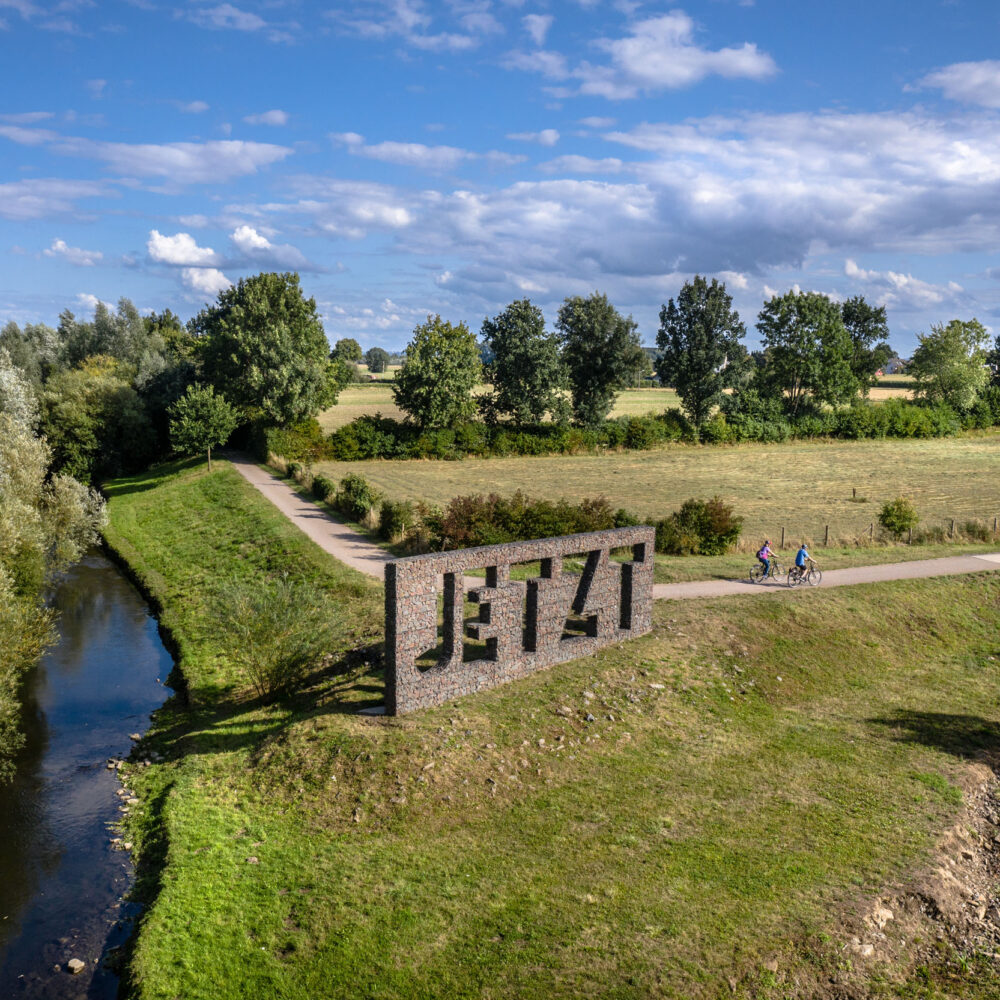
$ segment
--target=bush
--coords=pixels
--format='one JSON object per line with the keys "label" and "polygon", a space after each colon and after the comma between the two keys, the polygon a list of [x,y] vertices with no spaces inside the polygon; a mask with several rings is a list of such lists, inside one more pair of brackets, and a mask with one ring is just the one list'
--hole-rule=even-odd
{"label": "bush", "polygon": [[336,492],[336,485],[334,481],[325,476],[319,474],[314,476],[312,486],[312,491],[315,497],[321,501],[327,500],[330,496]]}
{"label": "bush", "polygon": [[335,494],[333,505],[337,510],[356,521],[362,521],[372,509],[380,503],[382,496],[362,475],[350,474],[341,480],[339,491]]}
{"label": "bush", "polygon": [[242,667],[260,698],[269,699],[300,686],[309,669],[318,666],[332,644],[335,626],[339,625],[331,616],[329,603],[319,600],[312,586],[283,578],[277,580],[249,583],[234,581],[222,588],[215,603],[217,623],[227,636],[226,646],[229,657]]}
{"label": "bush", "polygon": [[735,515],[732,507],[716,496],[707,501],[692,499],[685,502],[680,509],[656,524],[656,551],[676,555],[702,554],[707,555],[720,555],[734,547],[740,536],[743,519]]}
{"label": "bush", "polygon": [[915,507],[907,498],[901,496],[884,504],[878,516],[879,524],[895,538],[899,539],[917,524],[919,519]]}
{"label": "bush", "polygon": [[416,517],[413,505],[405,501],[396,502],[385,500],[381,503],[379,522],[379,533],[382,538],[388,541],[395,541],[404,537],[408,531],[413,528],[416,522]]}
{"label": "bush", "polygon": [[578,505],[567,501],[532,500],[519,491],[506,498],[497,494],[454,497],[443,512],[428,512],[422,520],[431,546],[438,549],[453,549],[597,531],[639,524],[639,520],[624,509],[614,510],[605,498],[584,499]]}
{"label": "bush", "polygon": [[314,419],[308,419],[285,428],[265,425],[261,423],[255,424],[248,429],[248,446],[260,460],[267,461],[269,454],[280,456],[289,461],[295,461],[306,464],[313,464],[318,461],[336,458],[330,442],[324,436],[318,422]]}

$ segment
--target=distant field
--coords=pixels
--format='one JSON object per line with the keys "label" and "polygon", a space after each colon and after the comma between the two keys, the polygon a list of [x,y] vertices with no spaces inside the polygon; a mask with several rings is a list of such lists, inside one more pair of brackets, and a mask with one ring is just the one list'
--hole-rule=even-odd
{"label": "distant field", "polygon": [[685,499],[719,494],[745,517],[745,534],[755,538],[759,534],[779,535],[783,524],[789,533],[818,540],[829,523],[832,538],[846,538],[865,530],[885,500],[903,493],[913,500],[924,524],[935,525],[948,518],[991,518],[1000,515],[1000,433],[975,437],[921,441],[796,442],[780,445],[747,445],[733,448],[676,446],[654,451],[595,455],[437,461],[322,463],[316,468],[338,479],[350,472],[360,472],[392,498],[444,503],[456,495],[496,491],[507,495],[519,489],[534,497],[577,499],[602,495],[644,517],[658,518],[678,508]]}
{"label": "distant field", "polygon": [[889,375],[880,377],[877,384],[870,392],[869,398],[873,401],[882,401],[892,398],[913,399],[913,381],[911,376],[905,375]]}
{"label": "distant field", "polygon": [[[401,419],[405,416],[396,406],[393,400],[391,385],[386,384],[352,384],[340,394],[337,405],[320,414],[319,421],[324,431],[329,433],[363,415],[376,413]],[[625,389],[618,397],[611,416],[632,416],[660,412],[667,408],[680,405],[675,390],[662,388]],[[485,386],[477,387],[477,392],[485,390]]]}

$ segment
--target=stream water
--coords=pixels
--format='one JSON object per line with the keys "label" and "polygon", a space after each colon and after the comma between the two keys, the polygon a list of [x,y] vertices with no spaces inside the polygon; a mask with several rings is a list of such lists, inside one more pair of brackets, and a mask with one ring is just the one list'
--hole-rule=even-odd
{"label": "stream water", "polygon": [[[60,613],[58,642],[26,679],[24,690],[24,722],[27,741],[19,757],[15,782],[0,789],[0,998],[92,998],[114,1000],[119,980],[103,962],[109,951],[126,941],[136,908],[123,900],[132,875],[129,855],[110,844],[121,805],[117,773],[107,767],[108,759],[127,756],[131,751],[130,733],[146,731],[150,714],[169,694],[162,684],[173,666],[147,605],[129,581],[101,554],[89,554],[59,585],[53,603]],[[86,963],[83,972],[70,975],[66,965],[73,957]]]}

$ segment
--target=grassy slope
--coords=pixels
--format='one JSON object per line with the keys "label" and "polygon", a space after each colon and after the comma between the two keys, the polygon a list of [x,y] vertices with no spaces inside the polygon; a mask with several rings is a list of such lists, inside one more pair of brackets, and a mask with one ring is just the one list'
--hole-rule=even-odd
{"label": "grassy slope", "polygon": [[361,473],[390,497],[444,504],[456,495],[492,491],[508,494],[519,488],[531,496],[577,500],[600,495],[645,517],[661,518],[689,498],[719,494],[745,517],[745,533],[753,538],[765,533],[775,541],[784,523],[789,537],[802,535],[815,543],[823,539],[824,525],[829,524],[832,538],[846,538],[866,530],[885,501],[903,493],[912,499],[925,524],[940,524],[945,518],[990,518],[1000,515],[1000,432],[954,439],[842,442],[825,441],[731,447],[674,446],[652,451],[596,455],[474,459],[458,462],[437,461],[320,463],[316,469],[338,480],[349,472]]}
{"label": "grassy slope", "polygon": [[[131,966],[134,992],[141,998],[484,996],[731,996],[772,997],[799,995],[813,982],[858,978],[840,952],[851,916],[889,885],[905,884],[924,868],[931,843],[957,816],[965,755],[998,738],[998,579],[988,576],[812,592],[803,600],[746,599],[658,606],[652,635],[479,697],[400,719],[366,719],[350,709],[379,695],[380,676],[349,660],[320,676],[298,701],[266,708],[243,696],[202,616],[216,574],[300,567],[335,603],[350,602],[350,645],[373,638],[380,592],[315,551],[222,463],[211,477],[196,469],[167,470],[112,488],[110,536],[164,605],[164,618],[179,640],[196,707],[159,713],[154,741],[169,760],[133,776],[143,804],[132,831],[140,848],[140,890],[153,898]],[[871,995],[941,996],[931,986],[899,985],[889,968]],[[991,997],[998,986],[969,977],[948,987],[949,996]],[[761,966],[770,957],[778,960],[777,976]]]}

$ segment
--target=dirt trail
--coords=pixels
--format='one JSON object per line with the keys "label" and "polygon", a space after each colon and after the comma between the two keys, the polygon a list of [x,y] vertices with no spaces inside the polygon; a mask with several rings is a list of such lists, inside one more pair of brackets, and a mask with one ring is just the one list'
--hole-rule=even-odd
{"label": "dirt trail", "polygon": [[[313,503],[300,497],[289,485],[248,459],[232,455],[229,459],[238,472],[265,496],[314,542],[331,555],[362,573],[382,579],[385,565],[393,557],[323,511]],[[962,574],[1000,569],[1000,552],[875,565],[823,571],[822,588],[894,580]],[[654,585],[654,599],[685,599],[768,593],[774,594],[790,592],[783,582],[769,581],[755,585],[746,580],[707,580],[705,581]],[[810,587],[798,587],[795,592],[809,591]],[[469,580],[472,586],[483,583]]]}

